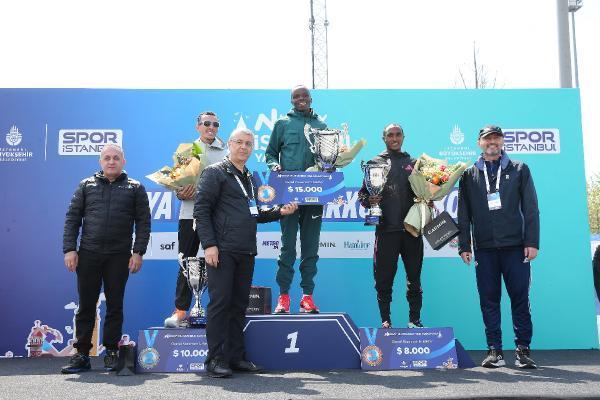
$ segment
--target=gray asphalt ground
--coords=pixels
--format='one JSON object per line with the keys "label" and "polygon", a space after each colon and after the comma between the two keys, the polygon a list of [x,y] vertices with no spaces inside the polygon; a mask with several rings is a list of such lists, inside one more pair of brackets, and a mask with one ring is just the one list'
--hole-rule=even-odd
{"label": "gray asphalt ground", "polygon": [[[471,369],[368,372],[349,370],[306,372],[272,372],[256,375],[237,375],[228,379],[213,379],[201,374],[143,374],[131,376],[117,376],[102,371],[102,358],[98,357],[92,359],[92,371],[76,375],[63,375],[58,372],[67,359],[48,358],[32,359],[0,359],[0,399],[215,399],[451,399],[501,399],[510,398],[533,399],[562,399],[571,398],[600,399],[600,352],[596,350],[570,350],[566,351],[535,351],[531,354],[541,367],[537,370],[519,370],[513,366],[513,353],[505,351],[508,367],[491,370],[479,367]],[[468,352],[477,364],[483,357],[485,352]]]}

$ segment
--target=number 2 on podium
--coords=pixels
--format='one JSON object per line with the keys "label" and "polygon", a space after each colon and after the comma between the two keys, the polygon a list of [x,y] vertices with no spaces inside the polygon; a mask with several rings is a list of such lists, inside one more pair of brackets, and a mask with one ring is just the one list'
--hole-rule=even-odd
{"label": "number 2 on podium", "polygon": [[285,348],[285,353],[299,353],[300,350],[296,345],[298,335],[298,331],[288,334],[286,339],[290,340],[290,344],[289,347]]}

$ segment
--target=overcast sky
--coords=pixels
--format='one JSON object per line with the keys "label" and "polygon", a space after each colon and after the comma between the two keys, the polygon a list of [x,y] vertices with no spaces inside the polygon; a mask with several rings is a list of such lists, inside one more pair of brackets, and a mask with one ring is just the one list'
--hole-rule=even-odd
{"label": "overcast sky", "polygon": [[[139,88],[287,88],[298,83],[311,84],[309,0],[136,1],[132,0],[76,1],[22,1],[0,2],[1,25],[0,87]],[[479,60],[486,66],[490,78],[496,78],[498,88],[551,88],[559,86],[555,0],[370,0],[328,0],[329,38],[329,88],[460,88],[459,68],[468,73],[475,41],[479,51]],[[600,158],[592,152],[599,147],[600,123],[593,113],[600,110],[600,49],[597,43],[600,33],[600,0],[584,0],[583,7],[575,14],[587,173],[600,172]]]}

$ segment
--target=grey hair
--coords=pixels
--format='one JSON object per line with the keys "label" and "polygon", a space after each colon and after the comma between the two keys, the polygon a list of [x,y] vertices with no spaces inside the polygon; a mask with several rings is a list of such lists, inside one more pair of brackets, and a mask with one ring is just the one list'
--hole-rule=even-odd
{"label": "grey hair", "polygon": [[252,136],[253,140],[254,138],[254,134],[250,129],[246,128],[237,128],[230,134],[229,139],[228,141],[232,141],[232,139],[236,136],[238,136],[244,134]]}
{"label": "grey hair", "polygon": [[111,143],[104,146],[103,147],[100,154],[100,158],[102,158],[102,154],[107,150],[112,148],[113,149],[117,150],[121,155],[122,158],[124,158],[124,151],[122,147],[118,145],[114,144]]}

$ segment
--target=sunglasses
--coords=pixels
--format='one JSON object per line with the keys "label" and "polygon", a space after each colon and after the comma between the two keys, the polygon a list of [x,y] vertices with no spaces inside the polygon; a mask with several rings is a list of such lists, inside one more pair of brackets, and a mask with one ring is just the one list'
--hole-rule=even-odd
{"label": "sunglasses", "polygon": [[210,127],[211,125],[216,128],[219,128],[220,124],[219,122],[203,121],[205,122],[198,123],[204,125],[206,127]]}

